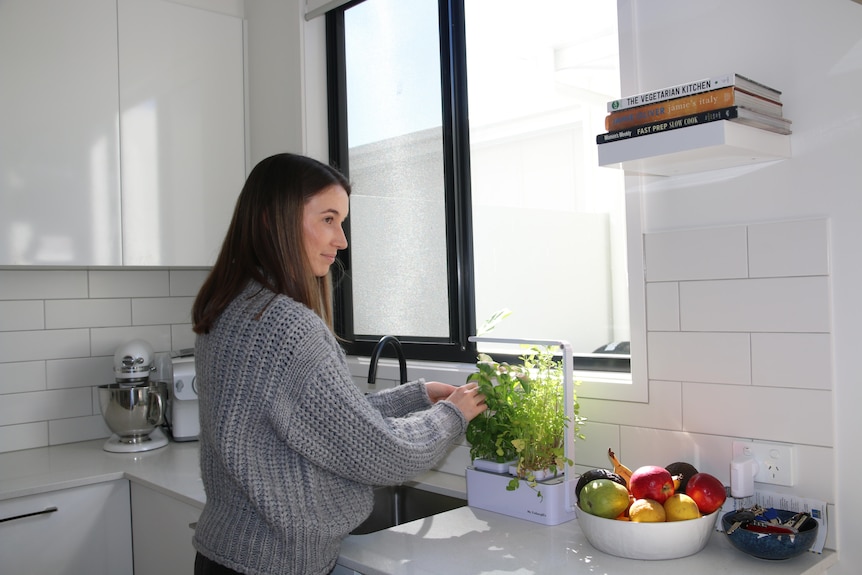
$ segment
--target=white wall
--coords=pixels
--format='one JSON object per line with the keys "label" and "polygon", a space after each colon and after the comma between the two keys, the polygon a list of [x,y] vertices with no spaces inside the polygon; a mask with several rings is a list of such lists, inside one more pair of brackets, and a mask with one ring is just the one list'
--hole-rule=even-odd
{"label": "white wall", "polygon": [[[785,115],[793,121],[792,159],[771,165],[664,180],[630,178],[629,186],[642,193],[644,230],[648,234],[673,230],[700,230],[719,226],[826,217],[831,229],[831,323],[833,362],[831,383],[833,419],[825,415],[826,406],[813,407],[800,398],[781,412],[770,416],[770,408],[781,403],[763,405],[762,429],[745,428],[749,434],[764,436],[773,418],[791,417],[799,420],[799,430],[789,440],[828,444],[828,437],[834,436],[834,465],[822,465],[830,459],[800,457],[804,472],[815,473],[827,493],[834,488],[837,528],[840,563],[833,573],[857,573],[862,554],[857,544],[862,530],[852,511],[862,508],[862,498],[855,479],[862,470],[854,443],[862,431],[858,410],[862,397],[858,379],[859,327],[862,323],[862,269],[857,249],[862,243],[862,199],[857,165],[862,153],[862,120],[857,101],[862,85],[862,7],[848,0],[763,0],[756,2],[729,0],[720,6],[677,0],[619,0],[620,9],[634,12],[634,29],[624,36],[630,48],[623,58],[623,93],[633,93],[723,72],[739,72],[782,90]],[[802,357],[798,357],[800,373],[808,373]]]}
{"label": "white wall", "polygon": [[254,0],[245,3],[248,39],[248,62],[250,154],[250,168],[265,157],[282,152],[303,153],[328,163],[326,108],[325,28],[323,16],[306,23],[304,16],[305,0]]}

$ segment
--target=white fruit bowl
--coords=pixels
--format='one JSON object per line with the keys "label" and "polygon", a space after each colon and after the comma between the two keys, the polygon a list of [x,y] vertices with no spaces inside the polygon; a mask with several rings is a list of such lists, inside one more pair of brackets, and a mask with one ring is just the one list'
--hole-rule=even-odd
{"label": "white fruit bowl", "polygon": [[651,523],[637,523],[612,519],[607,519],[592,515],[578,508],[576,513],[581,530],[592,546],[601,551],[619,557],[642,560],[662,560],[679,558],[695,554],[704,548],[715,528],[717,512],[695,519],[671,522]]}

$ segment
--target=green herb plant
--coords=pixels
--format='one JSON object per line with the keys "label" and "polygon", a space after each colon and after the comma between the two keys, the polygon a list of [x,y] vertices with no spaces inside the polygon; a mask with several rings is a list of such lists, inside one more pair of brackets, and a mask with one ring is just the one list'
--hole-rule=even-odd
{"label": "green herb plant", "polygon": [[576,436],[581,439],[580,426],[584,420],[580,415],[577,400],[573,397],[575,421],[569,422],[564,410],[565,394],[562,361],[555,356],[558,347],[533,346],[520,358],[523,364],[515,365],[495,362],[488,354],[480,354],[477,363],[477,371],[469,376],[467,381],[475,381],[486,398],[487,410],[472,420],[467,428],[466,437],[470,445],[471,459],[479,458],[496,462],[517,461],[517,474],[507,485],[508,491],[517,489],[522,479],[534,490],[537,486],[536,472],[547,470],[553,474],[574,462],[565,457],[565,429],[569,423],[573,424]]}

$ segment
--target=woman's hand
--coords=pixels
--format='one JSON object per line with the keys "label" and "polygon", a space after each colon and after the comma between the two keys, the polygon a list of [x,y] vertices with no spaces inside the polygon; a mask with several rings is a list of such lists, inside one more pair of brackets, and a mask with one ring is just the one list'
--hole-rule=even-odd
{"label": "woman's hand", "polygon": [[454,404],[462,413],[468,422],[487,409],[485,402],[485,396],[478,392],[478,383],[472,382],[459,387],[450,386],[455,390],[445,399]]}
{"label": "woman's hand", "polygon": [[433,381],[431,382],[426,382],[426,389],[429,397],[432,403],[435,403],[441,400],[446,399],[457,389],[456,386],[439,382]]}

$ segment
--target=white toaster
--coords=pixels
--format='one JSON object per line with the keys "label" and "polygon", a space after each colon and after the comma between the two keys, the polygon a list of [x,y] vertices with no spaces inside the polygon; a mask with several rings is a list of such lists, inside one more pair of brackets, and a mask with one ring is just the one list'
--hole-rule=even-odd
{"label": "white toaster", "polygon": [[166,413],[167,425],[172,437],[176,441],[190,441],[197,440],[200,431],[199,416],[199,405],[196,380],[194,356],[180,355],[172,358],[173,378],[169,389],[168,406]]}

